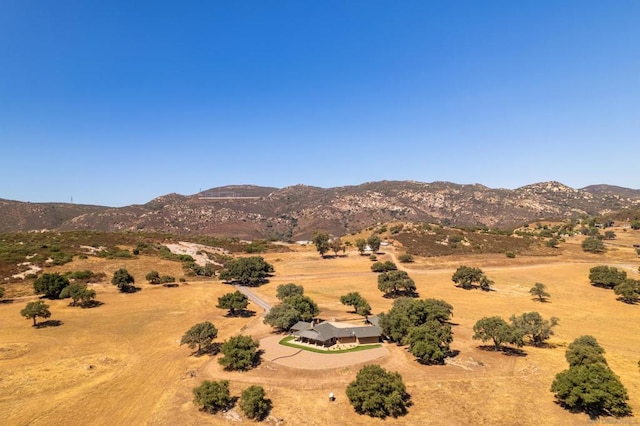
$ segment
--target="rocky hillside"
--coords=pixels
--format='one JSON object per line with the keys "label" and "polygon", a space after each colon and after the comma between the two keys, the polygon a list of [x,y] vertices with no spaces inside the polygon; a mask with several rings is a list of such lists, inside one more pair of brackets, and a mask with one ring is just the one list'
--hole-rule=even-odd
{"label": "rocky hillside", "polygon": [[478,184],[463,185],[446,182],[425,183],[410,181],[382,181],[327,189],[302,185],[293,186],[281,189],[242,185],[213,188],[191,196],[172,194],[159,197],[145,204],[118,208],[64,204],[40,204],[0,200],[0,232],[46,229],[71,230],[75,229],[164,231],[180,234],[229,235],[248,239],[272,237],[283,239],[308,239],[314,230],[323,229],[339,236],[374,224],[397,220],[443,222],[464,226],[508,227],[543,218],[562,218],[602,214],[640,205],[640,191],[605,185],[596,185],[576,190],[557,182],[547,182],[528,185],[514,190],[489,188]]}

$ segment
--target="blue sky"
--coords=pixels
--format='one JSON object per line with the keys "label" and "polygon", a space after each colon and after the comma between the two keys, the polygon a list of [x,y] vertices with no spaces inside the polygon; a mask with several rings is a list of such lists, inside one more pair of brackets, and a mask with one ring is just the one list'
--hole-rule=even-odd
{"label": "blue sky", "polygon": [[636,0],[596,1],[284,1],[82,1],[2,0],[0,10],[0,198],[37,202],[58,201],[118,206],[141,203],[170,192],[189,194],[230,183],[282,187],[300,183],[328,187],[382,180],[447,181],[510,188],[555,179],[575,188],[601,183],[640,188],[637,154],[640,140],[640,2]]}

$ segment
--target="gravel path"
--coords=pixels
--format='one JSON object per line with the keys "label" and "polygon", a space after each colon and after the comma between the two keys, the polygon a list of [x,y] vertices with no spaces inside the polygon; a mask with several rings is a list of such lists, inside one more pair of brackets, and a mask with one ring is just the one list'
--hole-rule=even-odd
{"label": "gravel path", "polygon": [[266,302],[252,292],[249,287],[240,285],[233,285],[237,290],[244,294],[248,297],[250,301],[254,303],[265,310],[263,315],[269,312],[272,307]]}
{"label": "gravel path", "polygon": [[278,342],[285,336],[281,335],[275,335],[264,338],[260,340],[260,348],[264,350],[263,359],[288,367],[316,370],[326,369],[341,368],[352,365],[369,362],[388,355],[388,351],[384,346],[363,351],[337,354],[333,353],[321,354],[281,345]]}

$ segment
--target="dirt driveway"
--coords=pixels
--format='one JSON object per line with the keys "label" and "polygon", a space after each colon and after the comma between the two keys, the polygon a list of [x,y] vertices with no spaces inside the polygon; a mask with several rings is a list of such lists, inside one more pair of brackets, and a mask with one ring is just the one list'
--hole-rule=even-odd
{"label": "dirt driveway", "polygon": [[263,359],[288,367],[317,370],[326,369],[341,368],[352,365],[369,362],[384,357],[389,354],[388,350],[384,347],[376,348],[358,352],[344,353],[332,353],[322,354],[285,346],[278,343],[283,337],[281,334],[264,338],[260,340],[260,348],[264,350]]}

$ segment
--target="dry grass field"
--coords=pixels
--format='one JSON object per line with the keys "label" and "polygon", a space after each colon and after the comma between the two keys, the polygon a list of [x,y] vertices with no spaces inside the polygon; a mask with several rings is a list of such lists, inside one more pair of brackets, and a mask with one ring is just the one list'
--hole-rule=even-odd
{"label": "dry grass field", "polygon": [[[356,415],[343,392],[362,364],[334,369],[295,369],[266,361],[250,372],[224,372],[213,356],[194,357],[188,348],[179,346],[179,338],[192,325],[209,319],[219,330],[218,342],[241,332],[261,339],[272,334],[259,315],[247,318],[226,318],[224,310],[215,308],[217,298],[233,288],[216,281],[191,282],[172,289],[141,284],[142,292],[121,295],[111,284],[96,285],[97,299],[105,304],[88,310],[69,306],[67,300],[47,301],[59,326],[34,329],[19,313],[27,299],[0,304],[0,416],[6,425],[129,425],[138,424],[165,425],[234,424],[224,414],[206,415],[193,406],[191,389],[205,379],[230,379],[233,396],[252,384],[263,385],[274,405],[269,422],[293,425],[391,424],[416,425],[433,424],[564,425],[589,423],[588,415],[569,413],[556,404],[549,389],[555,374],[568,367],[563,355],[567,344],[580,335],[593,334],[605,349],[607,360],[628,390],[634,414],[640,415],[640,305],[628,305],[616,300],[615,293],[588,285],[588,269],[601,263],[624,268],[632,278],[638,278],[639,259],[631,244],[640,242],[640,232],[615,229],[618,235],[604,255],[585,254],[580,248],[581,237],[574,237],[559,247],[561,255],[507,258],[503,255],[474,255],[420,259],[402,266],[416,282],[420,296],[447,300],[454,308],[454,341],[451,348],[460,352],[445,366],[421,366],[401,347],[385,344],[389,354],[374,361],[387,369],[400,372],[414,403],[405,417],[382,420]],[[275,287],[290,282],[301,284],[320,307],[322,319],[362,320],[339,303],[339,296],[357,290],[368,300],[376,314],[389,309],[393,300],[383,298],[377,287],[377,275],[369,271],[371,260],[352,251],[345,257],[321,259],[311,247],[292,247],[294,251],[263,256],[277,269],[271,282],[254,290],[257,295],[275,305]],[[534,310],[561,319],[549,348],[524,347],[527,356],[510,356],[480,349],[481,342],[471,340],[473,324],[483,316],[508,316]],[[60,271],[86,269],[109,274],[124,266],[141,282],[150,269],[182,277],[179,263],[143,257],[135,260],[109,260],[90,258],[55,268]],[[495,292],[467,291],[454,287],[450,275],[461,264],[480,267],[495,283]],[[527,290],[537,281],[546,284],[551,296],[548,303],[533,302]],[[378,260],[393,260],[402,250],[384,246]],[[638,424],[638,417],[622,419],[629,424]],[[328,402],[328,392],[336,393],[336,402]]]}

